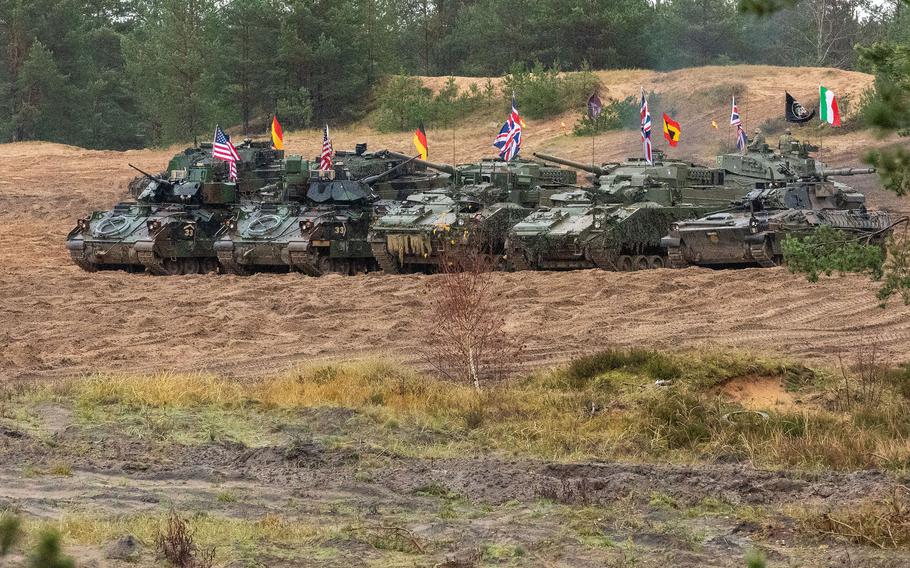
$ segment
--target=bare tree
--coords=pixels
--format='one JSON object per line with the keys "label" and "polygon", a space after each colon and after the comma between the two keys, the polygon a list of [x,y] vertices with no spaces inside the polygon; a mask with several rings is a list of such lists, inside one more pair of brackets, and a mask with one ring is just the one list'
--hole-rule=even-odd
{"label": "bare tree", "polygon": [[521,350],[506,332],[500,294],[495,287],[492,256],[472,247],[458,247],[443,254],[439,274],[429,281],[427,289],[431,304],[432,318],[425,339],[423,351],[425,358],[441,375],[454,380],[468,381],[479,391],[482,381],[503,378]]}

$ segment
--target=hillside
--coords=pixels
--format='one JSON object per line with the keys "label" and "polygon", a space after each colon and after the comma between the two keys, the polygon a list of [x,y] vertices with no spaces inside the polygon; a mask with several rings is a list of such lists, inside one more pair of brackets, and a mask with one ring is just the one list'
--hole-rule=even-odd
{"label": "hillside", "polygon": [[[93,209],[106,209],[126,196],[126,182],[135,175],[128,162],[154,172],[176,149],[93,151],[49,143],[0,144],[0,307],[6,323],[0,334],[0,378],[68,375],[102,369],[216,369],[243,377],[290,366],[309,358],[382,353],[419,363],[412,354],[429,316],[422,276],[330,278],[314,279],[298,275],[261,275],[244,279],[209,276],[161,278],[112,272],[87,275],[70,263],[63,242],[76,219]],[[873,330],[898,361],[910,359],[910,309],[898,304],[881,311],[874,296],[876,284],[860,277],[831,278],[814,285],[781,269],[719,272],[693,269],[616,275],[597,271],[500,275],[497,281],[509,303],[506,322],[527,344],[527,365],[545,365],[607,344],[677,346],[724,345],[835,361],[846,345],[867,339]],[[730,85],[741,82],[739,101],[747,128],[780,118],[783,88],[809,101],[819,81],[833,87],[844,99],[855,100],[872,81],[869,75],[834,70],[736,66],[689,69],[667,73],[623,71],[599,72],[609,96],[626,97],[642,84],[666,96],[684,127],[679,156],[706,160],[733,137],[727,124]],[[540,149],[580,160],[590,160],[590,139],[564,134],[576,116],[572,113],[546,121],[528,121],[524,154]],[[457,162],[491,156],[490,142],[498,123],[462,125],[452,133],[430,131],[431,159],[450,161],[454,133]],[[346,149],[366,140],[372,148],[410,150],[410,133],[378,134],[363,126],[332,129],[336,149]],[[858,166],[858,154],[869,145],[883,143],[867,132],[856,131],[825,138],[825,161]],[[619,131],[597,137],[597,161],[614,160],[639,151],[637,131]],[[881,190],[874,175],[849,180],[868,194],[871,204],[908,212],[907,202]],[[288,132],[287,151],[313,156],[320,150],[320,130]],[[721,125],[717,132],[709,127],[712,117]]]}

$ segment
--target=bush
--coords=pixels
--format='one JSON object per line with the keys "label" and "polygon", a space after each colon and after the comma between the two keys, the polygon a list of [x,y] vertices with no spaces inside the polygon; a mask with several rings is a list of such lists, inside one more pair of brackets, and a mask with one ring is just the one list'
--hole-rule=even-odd
{"label": "bush", "polygon": [[407,131],[415,129],[421,122],[426,126],[438,125],[449,126],[457,120],[479,112],[492,109],[495,101],[495,89],[489,80],[483,88],[473,83],[465,92],[460,92],[454,78],[450,76],[440,91],[434,95],[431,89],[427,88],[419,78],[405,75],[391,77],[384,81],[376,91],[375,98],[376,109],[372,117],[373,127],[382,132]]}
{"label": "bush", "polygon": [[56,531],[48,530],[41,535],[37,546],[30,559],[29,566],[32,568],[75,568],[75,563],[73,559],[62,555],[60,540],[60,535]]}
{"label": "bush", "polygon": [[[611,130],[628,129],[639,129],[641,120],[640,115],[640,98],[636,96],[630,96],[621,100],[612,100],[604,106],[599,118],[592,120],[588,115],[587,108],[582,109],[580,117],[574,128],[574,134],[578,136],[587,136]],[[652,118],[652,128],[662,128],[662,123],[656,109],[662,109],[663,101],[661,96],[653,91],[646,94]],[[668,113],[672,115],[672,109],[667,109]]]}
{"label": "bush", "polygon": [[600,81],[586,66],[579,72],[561,75],[557,64],[548,68],[538,61],[530,70],[523,64],[513,65],[509,73],[504,79],[502,93],[506,100],[511,100],[514,93],[522,116],[530,118],[546,118],[560,114],[574,107],[584,107],[588,97],[600,87]]}
{"label": "bush", "polygon": [[21,520],[16,516],[10,513],[5,513],[0,516],[0,557],[6,556],[22,537]]}
{"label": "bush", "polygon": [[816,228],[804,236],[789,236],[781,243],[785,261],[790,271],[794,273],[798,272],[806,274],[809,281],[816,282],[822,272],[829,276],[835,271],[842,273],[869,273],[876,279],[881,278],[884,254],[881,246],[865,243],[858,239],[830,226],[823,225]]}

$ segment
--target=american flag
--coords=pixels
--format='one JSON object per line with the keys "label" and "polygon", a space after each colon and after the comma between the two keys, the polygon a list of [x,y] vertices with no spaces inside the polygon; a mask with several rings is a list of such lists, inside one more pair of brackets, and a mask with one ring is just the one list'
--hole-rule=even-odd
{"label": "american flag", "polygon": [[731,115],[730,124],[734,126],[740,126],[742,123],[738,107],[735,102],[735,96],[733,96],[732,103],[732,110]]}
{"label": "american flag", "polygon": [[648,104],[642,86],[641,91],[641,106],[640,110],[641,122],[641,133],[644,157],[648,164],[653,164],[652,149],[651,134],[652,122],[650,113],[648,108]]}
{"label": "american flag", "polygon": [[324,131],[322,150],[320,157],[320,170],[325,171],[331,170],[333,166],[333,150],[331,141],[329,137],[328,126],[325,124]]}
{"label": "american flag", "polygon": [[494,140],[493,146],[500,150],[499,155],[504,161],[509,161],[516,157],[520,150],[522,126],[523,122],[517,109],[517,105],[513,94],[511,111],[509,117]]}
{"label": "american flag", "polygon": [[224,161],[229,162],[229,181],[236,181],[237,177],[237,171],[236,162],[240,160],[239,154],[229,138],[220,127],[216,126],[212,149],[213,158]]}

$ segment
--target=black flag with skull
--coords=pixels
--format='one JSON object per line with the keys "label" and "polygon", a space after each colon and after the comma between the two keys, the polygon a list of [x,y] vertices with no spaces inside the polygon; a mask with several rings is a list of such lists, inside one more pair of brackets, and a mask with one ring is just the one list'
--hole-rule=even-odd
{"label": "black flag with skull", "polygon": [[786,91],[786,108],[785,110],[787,122],[797,123],[801,124],[809,121],[815,116],[816,110],[814,109],[810,111],[805,108],[802,104],[797,101]]}

